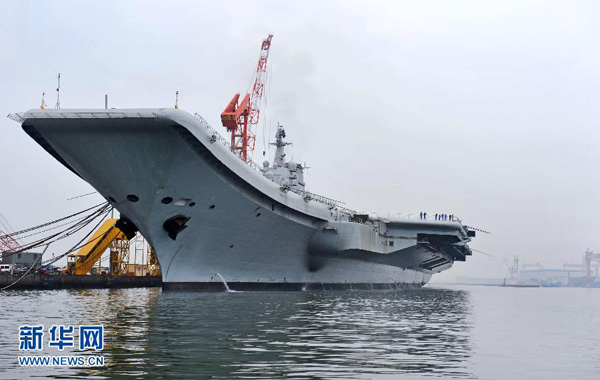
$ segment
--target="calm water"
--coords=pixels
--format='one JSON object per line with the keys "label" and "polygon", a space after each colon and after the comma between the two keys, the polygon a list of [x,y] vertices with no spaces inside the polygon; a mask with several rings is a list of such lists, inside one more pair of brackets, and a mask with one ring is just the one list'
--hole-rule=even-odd
{"label": "calm water", "polygon": [[[0,294],[2,317],[0,333],[0,378],[42,377],[149,378],[292,378],[394,379],[400,377],[410,379],[452,378],[467,379],[600,379],[600,289],[534,289],[487,287],[434,286],[417,290],[400,291],[187,293],[163,292],[159,289],[41,291],[13,291]],[[33,369],[18,367],[18,325],[27,324],[102,324],[106,327],[104,355],[108,365],[101,369]],[[58,355],[56,349],[45,348],[44,353]]]}

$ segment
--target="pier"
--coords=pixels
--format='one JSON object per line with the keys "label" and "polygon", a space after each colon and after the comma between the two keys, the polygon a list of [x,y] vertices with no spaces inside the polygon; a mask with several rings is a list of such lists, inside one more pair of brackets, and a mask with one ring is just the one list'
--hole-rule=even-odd
{"label": "pier", "polygon": [[[20,289],[40,289],[44,290],[63,289],[100,288],[125,288],[148,287],[158,287],[162,286],[162,278],[159,276],[124,276],[102,275],[88,275],[84,276],[78,275],[58,275],[28,274],[10,288],[15,290]],[[21,277],[21,275],[16,275],[4,274],[0,276],[0,288],[10,285]]]}

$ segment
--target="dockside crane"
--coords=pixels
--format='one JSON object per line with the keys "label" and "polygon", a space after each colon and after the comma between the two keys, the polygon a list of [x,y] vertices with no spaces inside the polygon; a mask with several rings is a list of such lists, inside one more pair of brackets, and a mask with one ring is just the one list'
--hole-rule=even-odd
{"label": "dockside crane", "polygon": [[[137,233],[127,221],[111,218],[104,221],[89,238],[87,243],[80,248],[78,252],[67,255],[67,274],[78,275],[86,275],[96,264],[101,270],[102,257],[106,251],[110,249],[110,274],[118,276],[131,275],[131,264],[133,264],[133,275],[137,275],[138,263],[137,254],[140,254],[142,265],[146,265],[146,270],[141,272],[150,276],[160,276],[161,272],[159,263],[152,248],[148,245],[148,258],[144,258],[143,250],[147,245],[141,234]],[[133,243],[135,256],[133,263],[131,263],[130,249]]]}
{"label": "dockside crane", "polygon": [[246,93],[240,102],[240,93],[235,94],[232,99],[221,114],[221,120],[223,125],[231,135],[231,146],[233,151],[240,156],[240,158],[247,162],[251,162],[256,140],[256,131],[260,113],[260,105],[264,91],[264,80],[267,67],[267,61],[273,35],[269,34],[267,38],[262,41],[260,54],[256,71],[254,77],[254,82],[251,93]]}

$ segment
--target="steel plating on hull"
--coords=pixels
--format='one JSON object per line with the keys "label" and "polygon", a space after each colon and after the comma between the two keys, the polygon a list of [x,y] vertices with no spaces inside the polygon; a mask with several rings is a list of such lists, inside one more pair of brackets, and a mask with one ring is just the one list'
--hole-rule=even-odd
{"label": "steel plating on hull", "polygon": [[370,217],[342,207],[334,201],[305,191],[301,166],[285,160],[282,129],[278,129],[276,157],[272,166],[265,162],[262,168],[245,163],[204,120],[181,110],[163,109],[139,109],[135,110],[36,110],[14,115],[28,134],[61,163],[88,182],[134,224],[154,248],[160,261],[165,287],[174,289],[195,288],[209,290],[223,290],[225,280],[231,289],[288,289],[392,288],[424,285],[433,274],[449,268],[455,260],[463,261],[471,252],[467,244],[475,233],[457,221],[436,221]]}

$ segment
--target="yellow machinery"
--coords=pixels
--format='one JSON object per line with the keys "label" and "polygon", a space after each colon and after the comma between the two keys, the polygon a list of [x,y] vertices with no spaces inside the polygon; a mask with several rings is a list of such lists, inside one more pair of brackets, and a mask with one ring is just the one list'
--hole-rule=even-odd
{"label": "yellow machinery", "polygon": [[[136,269],[137,256],[139,253],[144,266],[141,272],[146,275],[153,276],[161,276],[161,270],[154,250],[148,244],[147,246],[142,236],[131,229],[131,226],[121,220],[115,219],[106,219],[88,240],[86,244],[76,253],[67,256],[67,273],[77,275],[85,275],[89,272],[95,272],[100,275],[102,255],[110,248],[110,274],[120,276],[135,275]],[[130,261],[130,246],[133,241],[135,244],[135,256],[133,265],[134,270],[131,274]],[[148,248],[144,259],[144,247]],[[98,269],[94,268],[94,264],[98,264]]]}
{"label": "yellow machinery", "polygon": [[121,276],[128,275],[129,253],[130,241],[125,239],[115,239],[112,243],[110,247],[110,274],[115,275]]}
{"label": "yellow machinery", "polygon": [[88,240],[88,242],[76,253],[67,256],[67,273],[78,275],[85,275],[91,270],[95,263],[99,261],[104,252],[116,241],[126,241],[127,237],[116,225],[118,219],[107,219],[94,233]]}
{"label": "yellow machinery", "polygon": [[160,276],[161,274],[161,269],[157,258],[153,248],[150,246],[148,246],[147,256],[147,262],[146,264],[147,268],[147,272],[149,276]]}

